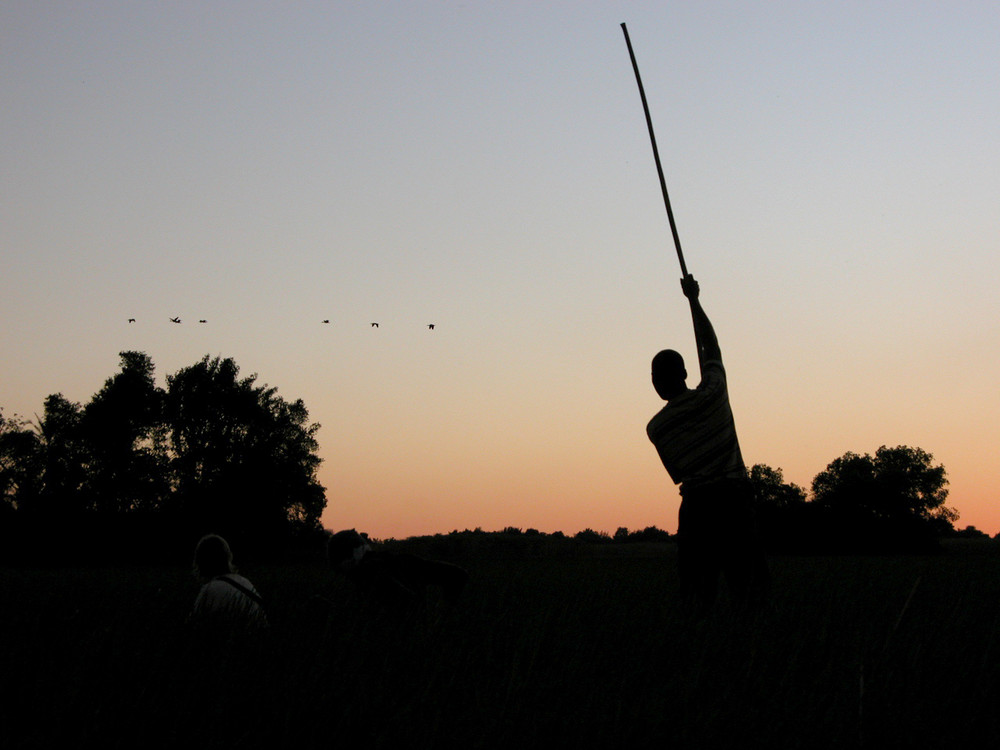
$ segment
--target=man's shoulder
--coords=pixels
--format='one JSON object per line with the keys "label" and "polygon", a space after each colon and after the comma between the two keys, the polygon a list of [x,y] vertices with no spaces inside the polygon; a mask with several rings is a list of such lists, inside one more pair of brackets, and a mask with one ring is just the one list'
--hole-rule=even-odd
{"label": "man's shoulder", "polygon": [[669,404],[665,404],[649,421],[646,428],[648,436],[652,437],[653,434],[658,424],[662,422],[666,415]]}
{"label": "man's shoulder", "polygon": [[658,411],[650,420],[647,425],[647,433],[651,439],[655,439],[655,434],[665,429],[669,429],[668,425],[675,424],[686,412],[695,401],[695,391],[687,390],[675,396]]}

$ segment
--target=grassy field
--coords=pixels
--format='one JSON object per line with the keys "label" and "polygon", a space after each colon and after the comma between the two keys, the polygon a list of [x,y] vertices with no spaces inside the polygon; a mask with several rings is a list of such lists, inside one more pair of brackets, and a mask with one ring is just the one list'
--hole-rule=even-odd
{"label": "grassy field", "polygon": [[319,564],[244,569],[268,600],[273,629],[266,642],[239,648],[200,643],[183,626],[198,586],[187,570],[157,568],[68,570],[0,569],[3,602],[0,658],[0,747],[336,747],[359,742],[374,748],[610,747],[875,748],[995,747],[1000,740],[1000,556],[990,542],[969,542],[932,557],[781,557],[772,559],[775,610],[754,618],[733,617],[724,601],[707,621],[693,623],[678,610],[672,545],[607,545],[556,556],[492,555],[461,559],[473,578],[464,600],[452,608],[436,601],[406,613],[373,611]]}

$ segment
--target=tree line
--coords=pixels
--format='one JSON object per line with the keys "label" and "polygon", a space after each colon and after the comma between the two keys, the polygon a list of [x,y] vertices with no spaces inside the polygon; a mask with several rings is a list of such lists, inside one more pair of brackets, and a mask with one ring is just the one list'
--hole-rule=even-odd
{"label": "tree line", "polygon": [[303,400],[285,401],[274,387],[258,383],[256,375],[241,377],[234,359],[209,356],[166,377],[166,388],[156,386],[154,363],[145,352],[127,351],[120,353],[120,368],[86,404],[74,403],[60,393],[49,395],[34,420],[0,414],[0,512],[9,528],[76,531],[114,528],[124,535],[137,529],[157,537],[183,532],[186,539],[208,531],[224,532],[246,544],[264,547],[280,538],[321,531],[319,519],[326,503],[325,490],[316,477],[321,459],[316,455],[319,424],[311,423]]}
{"label": "tree line", "polygon": [[750,468],[750,477],[755,489],[759,527],[767,545],[773,549],[804,552],[833,550],[870,551],[926,550],[932,548],[940,538],[956,533],[953,524],[958,518],[958,511],[945,505],[948,494],[945,467],[935,464],[931,454],[919,448],[904,446],[889,447],[882,445],[873,455],[848,452],[833,461],[813,479],[809,496],[801,486],[784,481],[782,471],[761,463]]}
{"label": "tree line", "polygon": [[[244,547],[266,548],[283,539],[322,534],[319,518],[326,504],[325,490],[318,480],[317,424],[311,423],[303,400],[285,401],[273,387],[258,384],[256,375],[242,377],[234,360],[207,357],[166,377],[166,388],[156,386],[154,363],[143,351],[120,352],[120,368],[86,404],[74,403],[58,392],[45,398],[42,414],[33,420],[0,414],[0,516],[5,533],[0,539],[0,556],[13,546],[28,547],[47,535],[45,544],[75,548],[71,555],[116,538],[119,549],[127,536],[135,546],[172,543],[180,534],[188,541],[211,530],[228,535]],[[759,527],[769,549],[804,552],[828,549],[924,549],[953,530],[958,513],[947,505],[946,471],[922,448],[881,446],[873,455],[848,452],[828,465],[812,482],[810,496],[799,485],[785,482],[781,470],[759,463],[749,469],[757,500]],[[615,541],[658,541],[670,536],[652,527],[637,533],[620,527],[613,537]],[[600,541],[611,537],[588,529],[580,533],[581,540]]]}
{"label": "tree line", "polygon": [[[960,514],[944,504],[948,496],[946,468],[935,464],[931,454],[919,448],[904,446],[881,446],[874,455],[849,452],[831,462],[813,480],[810,492],[793,483],[785,482],[782,470],[759,462],[749,468],[749,478],[754,490],[757,528],[768,551],[793,553],[927,551],[936,549],[941,538],[949,536],[986,537],[972,526],[958,533],[953,524]],[[509,527],[493,534],[497,537],[567,539],[587,543],[625,543],[670,541],[672,535],[653,526],[634,531],[621,526],[612,534],[587,528],[568,538],[559,531],[547,536],[535,530]]]}

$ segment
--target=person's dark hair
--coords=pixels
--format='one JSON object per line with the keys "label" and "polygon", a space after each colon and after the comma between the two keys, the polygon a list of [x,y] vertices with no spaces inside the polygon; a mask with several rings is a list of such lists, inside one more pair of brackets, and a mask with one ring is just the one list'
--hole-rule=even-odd
{"label": "person's dark hair", "polygon": [[202,578],[209,579],[218,576],[236,572],[230,547],[224,538],[215,534],[208,534],[201,538],[196,547],[194,558],[194,570],[196,575]]}

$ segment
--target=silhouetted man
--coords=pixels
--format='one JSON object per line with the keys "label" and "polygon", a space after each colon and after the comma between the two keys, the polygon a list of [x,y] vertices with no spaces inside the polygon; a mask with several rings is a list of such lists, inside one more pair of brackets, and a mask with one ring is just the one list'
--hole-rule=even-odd
{"label": "silhouetted man", "polygon": [[761,602],[767,590],[767,567],[757,543],[753,517],[753,492],[740,450],[728,394],[726,378],[716,334],[699,301],[699,284],[690,274],[681,280],[682,290],[690,302],[702,380],[694,390],[686,385],[687,374],[682,356],[674,350],[662,350],[652,359],[652,383],[658,395],[668,402],[650,421],[646,430],[673,482],[680,485],[681,501],[678,526],[678,562],[682,595],[698,614],[706,614],[715,600],[720,571],[724,573],[737,607]]}

